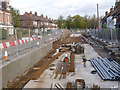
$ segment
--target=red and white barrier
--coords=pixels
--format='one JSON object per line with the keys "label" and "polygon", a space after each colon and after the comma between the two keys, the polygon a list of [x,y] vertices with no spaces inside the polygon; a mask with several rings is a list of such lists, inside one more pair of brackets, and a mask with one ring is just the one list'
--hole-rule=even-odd
{"label": "red and white barrier", "polygon": [[[16,41],[9,41],[11,42],[1,43],[0,44],[0,49],[11,47],[16,46]],[[35,41],[36,40],[36,36],[35,38],[29,38],[31,39],[27,38],[22,40],[17,40],[17,44],[19,45],[30,42],[31,41]],[[39,35],[38,39],[42,39],[41,35],[40,37]]]}

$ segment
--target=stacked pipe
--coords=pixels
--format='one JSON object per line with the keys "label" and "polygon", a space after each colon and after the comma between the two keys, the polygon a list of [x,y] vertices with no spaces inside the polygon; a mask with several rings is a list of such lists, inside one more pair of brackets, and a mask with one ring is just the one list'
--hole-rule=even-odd
{"label": "stacked pipe", "polygon": [[99,59],[94,59],[90,61],[92,65],[98,73],[99,75],[102,79],[103,80],[109,80],[113,81],[114,80],[115,81],[120,80],[120,64],[119,64],[115,61],[114,60],[110,61],[106,58],[102,59],[104,58],[97,58]]}

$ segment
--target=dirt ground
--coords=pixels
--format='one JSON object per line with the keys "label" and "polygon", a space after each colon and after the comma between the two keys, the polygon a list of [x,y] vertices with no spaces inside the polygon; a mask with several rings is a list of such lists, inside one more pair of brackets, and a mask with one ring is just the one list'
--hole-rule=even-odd
{"label": "dirt ground", "polygon": [[36,76],[38,77],[34,77],[35,75],[33,74],[37,74],[38,70],[39,72],[39,68],[40,68],[46,64],[51,57],[52,59],[52,55],[55,53],[56,49],[57,49],[61,46],[62,46],[63,43],[67,44],[68,43],[77,42],[75,43],[80,42],[85,43],[82,39],[82,37],[76,38],[70,38],[69,35],[71,34],[66,35],[67,37],[66,38],[62,38],[62,41],[61,39],[53,43],[53,50],[52,50],[44,57],[35,65],[33,66],[35,67],[32,67],[24,73],[24,74],[17,77],[12,81],[10,82],[8,82],[8,84],[7,88],[22,88],[32,79],[33,80],[39,78],[39,77],[42,73],[44,70],[38,75]]}
{"label": "dirt ground", "polygon": [[115,58],[115,56],[111,54],[109,54],[111,53],[103,48],[100,47],[103,45],[97,45],[96,42],[90,39],[90,41],[95,45],[91,45],[98,54],[103,58]]}
{"label": "dirt ground", "polygon": [[[51,57],[52,59],[52,55],[56,52],[56,48],[57,49],[63,45],[64,42],[64,44],[71,43],[76,42],[76,43],[80,42],[84,44],[86,44],[84,40],[83,41],[82,37],[77,37],[79,38],[74,37],[73,39],[73,37],[69,37],[70,34],[68,34],[66,38],[59,39],[59,40],[54,42],[53,45],[53,50],[52,50],[44,57],[35,65],[33,66],[35,67],[33,67],[24,73],[24,74],[17,77],[11,82],[9,82],[7,87],[10,88],[23,88],[30,80],[34,80],[38,79],[41,74],[42,74],[45,69],[43,71],[40,71],[40,69],[42,67],[48,62]],[[97,51],[98,54],[102,57],[108,57],[109,55],[105,53],[109,53],[107,52],[103,52],[100,48],[100,50],[96,47],[94,47],[95,51]],[[37,77],[35,77],[33,76],[37,75]],[[47,64],[46,69],[48,66]],[[92,53],[91,56],[92,58]],[[38,73],[39,70],[40,72]],[[32,75],[32,79],[31,77]]]}
{"label": "dirt ground", "polygon": [[81,38],[83,37],[69,37],[70,35],[69,33],[66,38],[63,38],[59,40],[58,41],[53,43],[53,47],[54,49],[58,49],[60,47],[64,44],[73,43],[73,42],[77,43],[82,42],[80,43],[85,44],[85,41]]}

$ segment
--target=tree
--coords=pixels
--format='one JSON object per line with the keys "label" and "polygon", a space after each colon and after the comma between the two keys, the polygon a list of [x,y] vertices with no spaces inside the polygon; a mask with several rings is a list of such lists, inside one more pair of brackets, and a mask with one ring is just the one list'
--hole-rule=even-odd
{"label": "tree", "polygon": [[60,15],[57,22],[59,28],[62,28],[63,26],[63,17],[64,16]]}
{"label": "tree", "polygon": [[92,15],[94,16],[88,16],[88,20],[87,18],[88,22],[88,27],[86,28],[96,28],[98,24],[97,18],[95,14]]}
{"label": "tree", "polygon": [[71,27],[72,17],[69,15],[66,19],[66,25],[67,29],[70,29]]}
{"label": "tree", "polygon": [[12,13],[12,23],[14,27],[20,27],[20,14],[19,10],[16,9],[12,7],[11,9]]}
{"label": "tree", "polygon": [[84,17],[86,25],[86,29],[88,26],[88,15],[85,15]]}
{"label": "tree", "polygon": [[71,24],[74,29],[84,29],[86,25],[85,20],[85,18],[84,18],[79,15],[76,15],[72,17],[72,21]]}
{"label": "tree", "polygon": [[72,17],[70,15],[65,19],[64,20],[62,15],[60,16],[59,17],[57,21],[58,26],[59,28],[63,28],[67,27],[67,29],[72,29],[70,28],[75,29],[82,29],[89,28],[93,28],[97,27],[97,18],[95,14],[91,17],[87,15],[86,15],[83,17],[79,15],[76,15]]}
{"label": "tree", "polygon": [[118,2],[116,2],[115,5],[114,9],[115,9],[120,5],[120,1]]}

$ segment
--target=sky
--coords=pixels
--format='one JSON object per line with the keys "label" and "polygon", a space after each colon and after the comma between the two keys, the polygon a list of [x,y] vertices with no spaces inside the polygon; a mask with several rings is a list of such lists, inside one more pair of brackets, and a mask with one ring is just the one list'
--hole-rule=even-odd
{"label": "sky", "polygon": [[38,14],[39,15],[43,14],[44,16],[48,15],[46,16],[50,17],[54,19],[56,19],[61,15],[63,15],[65,19],[68,15],[69,15],[73,16],[77,14],[79,14],[81,16],[85,16],[86,14],[92,16],[93,14],[97,14],[97,2],[99,5],[99,12],[100,16],[104,16],[105,15],[105,11],[110,11],[110,8],[115,5],[115,0],[10,0],[10,5],[15,8],[20,10],[20,13],[21,15],[25,13],[26,12],[30,12],[31,10],[33,14],[36,11]]}

